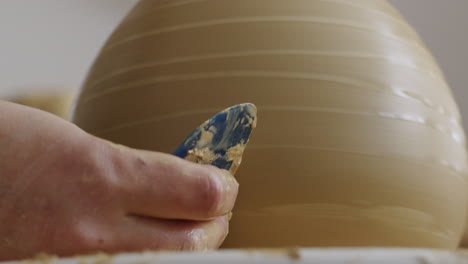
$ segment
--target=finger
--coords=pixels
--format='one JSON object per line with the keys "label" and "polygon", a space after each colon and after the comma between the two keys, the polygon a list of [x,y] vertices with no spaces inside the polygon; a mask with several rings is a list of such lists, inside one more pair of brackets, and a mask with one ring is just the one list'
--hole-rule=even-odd
{"label": "finger", "polygon": [[104,243],[109,243],[108,248],[112,251],[116,252],[131,251],[154,250],[185,251],[200,251],[218,249],[228,234],[228,227],[229,225],[227,216],[221,216],[209,221],[202,222],[192,221],[186,221],[168,220],[140,217],[127,217],[115,232],[110,240]]}
{"label": "finger", "polygon": [[118,190],[123,208],[129,214],[168,219],[201,220],[205,220],[224,215],[232,211],[238,191],[238,183],[230,173],[212,166],[201,165],[186,161],[171,155],[161,153],[129,149],[124,147],[114,147],[112,162],[119,181]]}

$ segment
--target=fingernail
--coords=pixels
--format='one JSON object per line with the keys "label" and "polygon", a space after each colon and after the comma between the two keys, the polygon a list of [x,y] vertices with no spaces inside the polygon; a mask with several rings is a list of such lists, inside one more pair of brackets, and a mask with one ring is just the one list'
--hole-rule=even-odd
{"label": "fingernail", "polygon": [[225,196],[226,197],[225,201],[219,204],[218,212],[226,214],[232,210],[234,206],[235,201],[237,197],[237,192],[239,184],[238,183],[234,177],[228,171],[224,170],[219,170],[221,171],[221,175],[224,182],[224,186]]}
{"label": "fingernail", "polygon": [[227,184],[226,185],[226,190],[229,194],[233,189],[237,189],[239,185],[239,184],[232,174],[229,171],[225,170],[221,170],[221,175],[225,180]]}
{"label": "fingernail", "polygon": [[233,212],[231,212],[226,216],[228,217],[228,221],[230,221],[231,220],[233,216]]}
{"label": "fingernail", "polygon": [[224,221],[216,220],[214,220],[206,230],[207,238],[207,249],[210,250],[217,249],[223,242],[227,236],[229,231],[228,230],[228,223]]}
{"label": "fingernail", "polygon": [[190,238],[192,241],[187,248],[183,248],[184,250],[199,251],[207,251],[210,247],[209,243],[210,245],[212,238],[209,236],[212,236],[211,232],[214,232],[211,230],[209,230],[213,228],[207,228],[205,229],[200,229],[192,230],[189,234]]}

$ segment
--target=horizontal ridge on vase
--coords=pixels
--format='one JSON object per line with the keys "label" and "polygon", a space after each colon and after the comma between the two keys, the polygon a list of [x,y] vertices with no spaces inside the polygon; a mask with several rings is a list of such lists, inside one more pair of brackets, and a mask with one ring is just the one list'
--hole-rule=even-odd
{"label": "horizontal ridge on vase", "polygon": [[133,147],[171,153],[188,133],[213,114],[232,105],[249,102],[257,104],[259,121],[236,177],[240,183],[240,190],[229,234],[223,247],[344,246],[381,246],[455,248],[460,241],[464,228],[466,209],[466,161],[465,136],[460,123],[460,114],[451,92],[436,62],[417,34],[388,2],[372,0],[347,1],[339,0],[177,0],[165,1],[141,0],[110,37],[93,65],[77,102],[73,118],[75,123],[94,135]]}

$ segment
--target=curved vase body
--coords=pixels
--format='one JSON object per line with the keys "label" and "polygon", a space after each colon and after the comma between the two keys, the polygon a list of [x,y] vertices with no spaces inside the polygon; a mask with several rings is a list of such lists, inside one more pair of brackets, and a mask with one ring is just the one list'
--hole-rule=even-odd
{"label": "curved vase body", "polygon": [[396,10],[385,1],[369,0],[350,1],[338,0],[142,0],[130,13],[110,38],[94,64],[77,103],[73,121],[90,133],[129,146],[171,153],[194,128],[216,112],[238,103],[251,102],[258,106],[259,123],[245,154],[243,163],[237,175],[241,188],[225,247],[328,246],[386,246],[456,248],[463,232],[466,209],[466,153],[458,109],[440,70],[421,40]]}

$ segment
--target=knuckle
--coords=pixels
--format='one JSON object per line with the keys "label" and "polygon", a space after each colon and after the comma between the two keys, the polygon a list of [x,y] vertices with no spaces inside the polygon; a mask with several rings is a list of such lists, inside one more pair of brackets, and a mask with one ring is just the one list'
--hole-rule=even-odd
{"label": "knuckle", "polygon": [[112,155],[100,144],[94,144],[92,142],[84,142],[69,158],[68,167],[67,169],[72,171],[73,175],[73,181],[76,185],[76,189],[86,193],[89,200],[98,201],[104,201],[111,198],[121,186],[115,176],[115,171],[116,169],[111,159]]}
{"label": "knuckle", "polygon": [[226,229],[221,233],[219,234],[218,239],[213,245],[212,248],[208,248],[211,250],[215,250],[221,247],[225,241],[228,235],[229,235],[229,231],[230,230]]}
{"label": "knuckle", "polygon": [[222,230],[219,243],[217,246],[217,247],[221,246],[221,245],[225,240],[229,234],[229,222],[227,219],[224,223],[223,227],[220,229]]}

